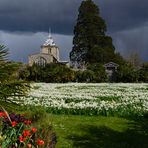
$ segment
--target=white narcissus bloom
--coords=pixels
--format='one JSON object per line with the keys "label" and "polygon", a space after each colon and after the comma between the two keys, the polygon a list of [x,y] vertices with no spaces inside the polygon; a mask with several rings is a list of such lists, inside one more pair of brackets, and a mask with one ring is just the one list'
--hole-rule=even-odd
{"label": "white narcissus bloom", "polygon": [[[133,84],[127,83],[126,84],[122,83],[111,84],[105,83],[98,83],[100,84],[94,83],[70,83],[60,84],[34,83],[33,85],[32,83],[32,88],[30,93],[27,98],[22,98],[22,101],[23,99],[25,105],[29,104],[37,106],[53,107],[61,109],[65,108],[70,109],[85,109],[90,108],[92,111],[93,109],[100,110],[104,110],[108,111],[113,110],[128,110],[129,108],[134,110],[141,111],[143,112],[148,111],[148,84],[137,83]],[[16,103],[19,98],[17,98],[14,100]]]}

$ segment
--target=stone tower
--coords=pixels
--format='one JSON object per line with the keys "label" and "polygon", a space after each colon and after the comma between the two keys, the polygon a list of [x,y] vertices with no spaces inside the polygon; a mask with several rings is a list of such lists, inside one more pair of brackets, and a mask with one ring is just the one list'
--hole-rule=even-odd
{"label": "stone tower", "polygon": [[58,63],[59,61],[59,49],[54,42],[52,37],[50,33],[49,33],[48,37],[44,44],[40,46],[42,47],[41,48],[40,53],[34,54],[29,56],[29,64],[31,67],[34,63],[40,65],[44,65],[50,63]]}
{"label": "stone tower", "polygon": [[41,53],[50,54],[52,54],[57,61],[59,61],[59,49],[54,42],[52,37],[50,33],[49,34],[47,40],[45,42],[41,47]]}

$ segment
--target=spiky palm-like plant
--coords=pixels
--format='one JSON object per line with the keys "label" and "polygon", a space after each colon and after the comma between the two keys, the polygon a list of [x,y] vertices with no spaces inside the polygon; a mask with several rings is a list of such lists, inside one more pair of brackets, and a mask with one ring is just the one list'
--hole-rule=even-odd
{"label": "spiky palm-like plant", "polygon": [[29,89],[29,84],[23,81],[19,80],[18,80],[17,76],[17,72],[20,65],[17,63],[8,61],[7,57],[8,53],[8,51],[5,46],[1,45],[0,46],[0,101],[3,102],[13,102],[13,98],[18,97],[24,96]]}

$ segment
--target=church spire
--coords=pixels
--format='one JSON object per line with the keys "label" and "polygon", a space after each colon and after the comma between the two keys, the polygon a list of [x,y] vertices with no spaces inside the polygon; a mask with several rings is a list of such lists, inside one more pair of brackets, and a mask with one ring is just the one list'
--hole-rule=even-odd
{"label": "church spire", "polygon": [[48,36],[51,37],[51,28],[49,26],[49,29]]}
{"label": "church spire", "polygon": [[49,26],[49,30],[48,37],[44,44],[42,45],[47,46],[55,46],[55,44],[51,35],[51,28]]}

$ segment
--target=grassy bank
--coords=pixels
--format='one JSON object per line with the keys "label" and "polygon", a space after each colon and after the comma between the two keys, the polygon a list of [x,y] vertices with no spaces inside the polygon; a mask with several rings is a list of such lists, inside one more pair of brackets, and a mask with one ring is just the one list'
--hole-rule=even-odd
{"label": "grassy bank", "polygon": [[[57,148],[148,148],[148,94],[147,92],[148,88],[148,84],[90,84],[79,84],[75,83],[61,84],[53,84],[37,83],[32,85],[32,88],[30,93],[27,97],[19,99],[17,98],[11,100],[16,103],[21,101],[21,106],[13,105],[10,103],[0,102],[1,105],[5,107],[6,110],[24,114],[26,114],[33,119],[35,126],[47,127],[50,123],[52,126],[52,130],[56,132],[57,138]],[[135,120],[132,118],[142,118]]]}
{"label": "grassy bank", "polygon": [[76,115],[58,115],[46,113],[46,112],[43,108],[33,107],[29,109],[10,104],[6,103],[8,104],[3,103],[4,107],[11,110],[12,111],[14,111],[14,106],[15,108],[15,112],[19,113],[24,114],[24,113],[32,117],[33,117],[35,126],[47,127],[47,125],[51,125],[52,127],[52,131],[56,132],[57,138],[57,143],[56,148],[111,148],[147,148],[148,146],[148,119],[143,119],[139,120],[127,119],[119,117],[92,116]]}
{"label": "grassy bank", "polygon": [[89,147],[96,148],[147,148],[148,146],[148,125],[146,121],[147,120],[142,120],[136,121],[128,119],[121,118],[115,117],[103,117],[99,116],[99,117],[78,116],[74,116],[70,115],[71,116],[63,115],[52,115],[54,114],[50,115],[50,116],[53,127],[57,135],[58,139],[57,148],[75,148],[73,147],[80,148],[91,148]]}

